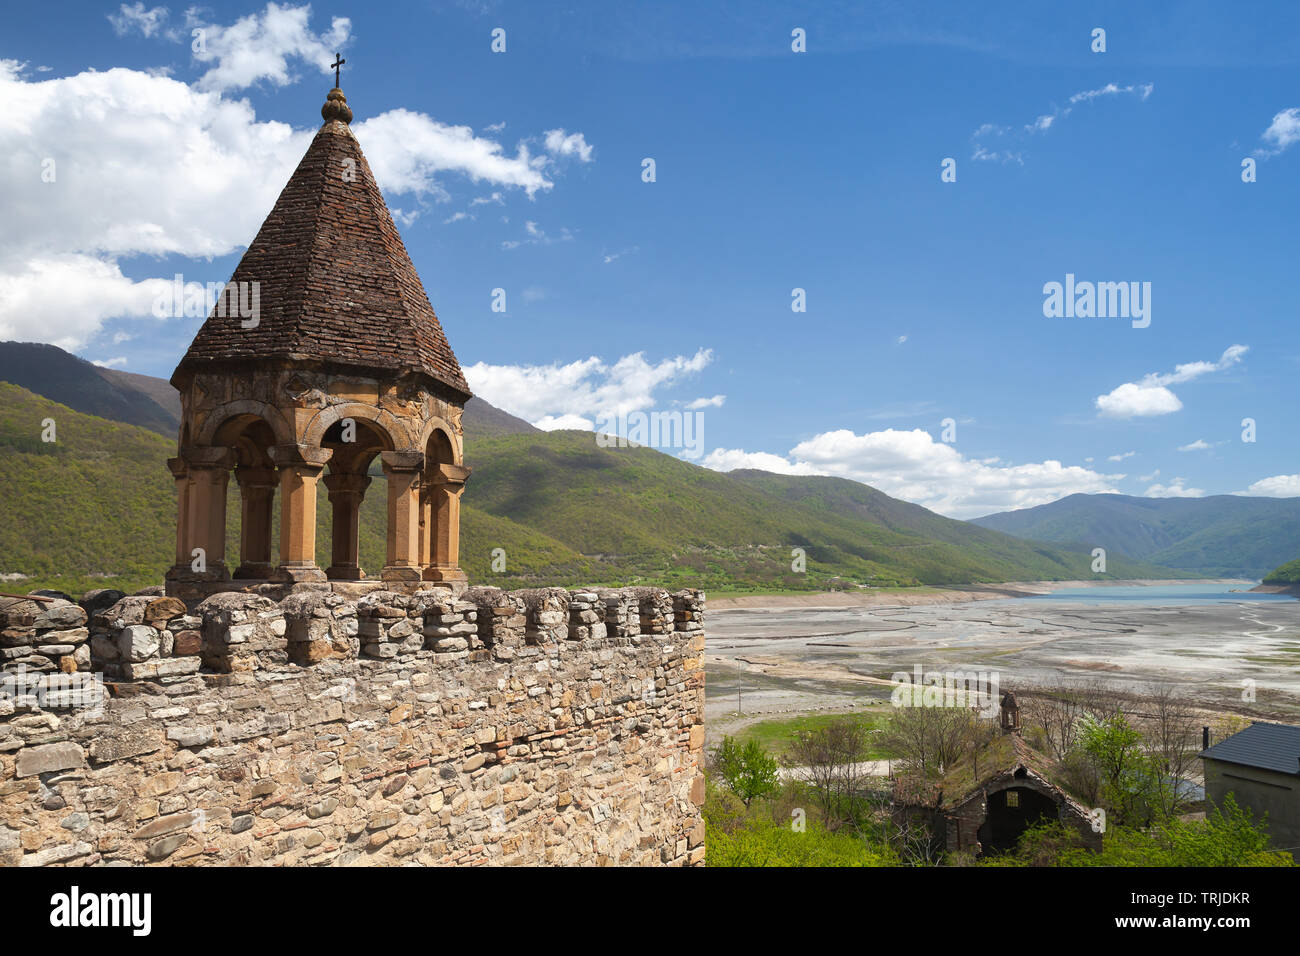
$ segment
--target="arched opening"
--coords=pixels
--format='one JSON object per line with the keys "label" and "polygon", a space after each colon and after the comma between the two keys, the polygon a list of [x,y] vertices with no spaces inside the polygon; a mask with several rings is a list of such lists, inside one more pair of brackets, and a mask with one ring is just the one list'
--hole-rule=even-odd
{"label": "arched opening", "polygon": [[1058,818],[1058,807],[1053,799],[1033,788],[1022,786],[1014,786],[988,795],[985,821],[979,829],[978,835],[984,854],[995,854],[1012,850],[1025,831],[1043,821]]}
{"label": "arched opening", "polygon": [[420,565],[425,568],[438,564],[438,526],[448,520],[446,495],[437,492],[438,465],[454,463],[454,449],[448,436],[440,428],[431,434],[425,448],[425,467],[421,482],[420,511]]}
{"label": "arched opening", "polygon": [[372,474],[376,458],[381,452],[392,449],[392,441],[384,429],[373,422],[352,418],[344,418],[328,427],[321,438],[321,445],[332,452],[329,462],[329,473],[323,477],[331,506],[329,535],[330,547],[326,577],[332,580],[360,580],[367,577],[362,565],[362,516],[374,509],[363,509],[367,489],[378,475]]}
{"label": "arched opening", "polygon": [[232,576],[238,579],[266,579],[272,576],[276,560],[274,525],[275,493],[278,485],[277,470],[269,453],[276,442],[274,431],[266,421],[256,415],[247,413],[234,416],[221,424],[213,434],[213,444],[232,449],[236,487],[227,491],[232,499],[237,495],[237,502],[232,500],[225,525],[233,525],[239,541],[239,561]]}

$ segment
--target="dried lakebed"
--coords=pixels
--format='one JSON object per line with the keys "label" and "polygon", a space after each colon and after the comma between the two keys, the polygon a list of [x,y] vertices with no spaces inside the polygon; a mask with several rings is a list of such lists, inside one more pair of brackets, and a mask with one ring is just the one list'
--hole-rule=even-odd
{"label": "dried lakebed", "polygon": [[[746,717],[847,709],[890,697],[889,675],[919,666],[925,670],[997,671],[1001,689],[1099,681],[1138,694],[1154,682],[1176,684],[1203,708],[1293,721],[1300,718],[1300,600],[1280,595],[1234,593],[1218,584],[1068,590],[1035,597],[942,605],[811,608],[746,608],[711,612],[708,625],[706,714],[711,731],[737,729],[737,696]],[[1247,681],[1254,681],[1255,702],[1242,700]]]}

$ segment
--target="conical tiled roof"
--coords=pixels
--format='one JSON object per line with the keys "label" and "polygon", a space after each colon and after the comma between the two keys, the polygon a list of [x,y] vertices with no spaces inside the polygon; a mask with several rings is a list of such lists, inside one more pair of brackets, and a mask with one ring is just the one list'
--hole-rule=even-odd
{"label": "conical tiled roof", "polygon": [[219,315],[215,308],[196,336],[173,376],[173,382],[206,364],[270,360],[301,360],[351,368],[424,373],[468,398],[470,390],[399,235],[370,168],[348,124],[352,116],[342,92],[335,89],[321,111],[326,120],[233,273],[232,283],[259,282],[260,310],[258,325],[244,329],[239,315]]}

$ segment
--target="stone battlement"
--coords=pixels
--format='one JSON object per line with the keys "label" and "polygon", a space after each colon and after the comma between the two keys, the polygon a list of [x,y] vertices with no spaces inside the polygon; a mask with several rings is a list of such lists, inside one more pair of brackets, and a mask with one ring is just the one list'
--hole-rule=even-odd
{"label": "stone battlement", "polygon": [[158,594],[88,596],[82,604],[0,599],[0,865],[178,862],[197,864],[698,863],[703,858],[703,593],[652,588],[504,590],[473,586],[456,598],[444,588],[406,593],[379,589],[354,599],[327,588],[297,590],[278,602],[257,593],[223,592],[192,605]]}

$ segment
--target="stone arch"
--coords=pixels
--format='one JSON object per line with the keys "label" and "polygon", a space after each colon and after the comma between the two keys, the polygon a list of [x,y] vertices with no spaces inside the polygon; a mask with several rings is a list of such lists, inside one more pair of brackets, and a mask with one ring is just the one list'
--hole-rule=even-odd
{"label": "stone arch", "polygon": [[304,428],[300,438],[292,439],[310,447],[320,447],[329,428],[345,418],[351,418],[359,422],[364,422],[383,436],[387,444],[384,450],[415,450],[415,446],[411,440],[411,431],[404,420],[386,410],[368,404],[352,402],[329,406],[319,411]]}
{"label": "stone arch", "polygon": [[463,438],[445,419],[439,416],[433,416],[422,425],[418,448],[427,452],[430,443],[434,438],[436,432],[442,432],[453,452],[452,463],[459,465],[463,464]]}
{"label": "stone arch", "polygon": [[223,406],[210,420],[211,428],[204,429],[212,446],[230,448],[233,452],[233,467],[240,494],[239,562],[233,574],[237,579],[267,579],[274,570],[274,538],[272,520],[278,477],[272,453],[280,438],[273,422],[280,417],[275,410],[258,402],[240,401]]}
{"label": "stone arch", "polygon": [[460,498],[469,470],[463,466],[462,443],[459,435],[443,418],[435,417],[426,422],[422,434],[423,469],[420,477],[419,508],[419,559],[423,580],[450,582],[464,581],[464,575],[459,566],[459,536]]}
{"label": "stone arch", "polygon": [[271,429],[277,444],[294,442],[292,427],[279,409],[266,403],[254,400],[242,399],[220,405],[206,417],[194,438],[194,444],[198,446],[218,445],[217,433],[226,427],[230,420],[249,417],[261,419]]}

